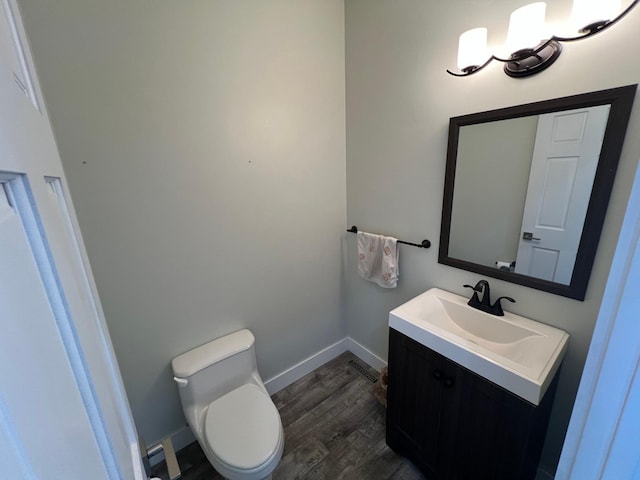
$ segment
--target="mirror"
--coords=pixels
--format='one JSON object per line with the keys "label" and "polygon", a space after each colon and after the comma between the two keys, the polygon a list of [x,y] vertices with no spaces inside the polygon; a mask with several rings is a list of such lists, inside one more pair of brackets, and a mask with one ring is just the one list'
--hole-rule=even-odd
{"label": "mirror", "polygon": [[441,231],[438,262],[444,264],[579,300],[584,299],[611,192],[637,85],[623,87],[450,118]]}

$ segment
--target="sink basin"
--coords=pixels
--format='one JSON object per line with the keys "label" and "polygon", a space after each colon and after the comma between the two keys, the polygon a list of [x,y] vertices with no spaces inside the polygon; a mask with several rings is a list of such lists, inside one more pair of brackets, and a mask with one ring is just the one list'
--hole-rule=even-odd
{"label": "sink basin", "polygon": [[528,401],[538,406],[555,374],[566,351],[569,335],[561,330],[509,312],[502,317],[494,316],[468,306],[466,298],[434,287],[393,310],[389,313],[389,326],[468,369]]}

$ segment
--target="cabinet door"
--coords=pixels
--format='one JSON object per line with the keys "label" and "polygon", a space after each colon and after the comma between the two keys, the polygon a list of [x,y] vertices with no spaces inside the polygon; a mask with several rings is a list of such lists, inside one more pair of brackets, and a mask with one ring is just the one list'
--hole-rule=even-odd
{"label": "cabinet door", "polygon": [[445,370],[445,358],[390,328],[389,359],[389,374],[387,420],[387,444],[396,451],[405,454],[427,472],[434,474],[440,470],[439,464],[444,455],[445,446],[440,440],[440,433],[443,429],[442,422],[447,420],[443,411],[444,399],[444,392],[441,379],[435,378]]}
{"label": "cabinet door", "polygon": [[541,403],[537,407],[440,355],[396,331],[390,328],[389,357],[389,376],[387,418],[387,444],[396,451],[407,456],[431,479],[462,480],[474,479],[491,480],[523,480],[535,478],[539,459],[558,379],[557,373]]}
{"label": "cabinet door", "polygon": [[535,407],[510,393],[450,361],[447,370],[447,376],[454,379],[447,392],[448,404],[446,411],[450,425],[443,432],[443,442],[451,447],[447,452],[445,471],[449,471],[445,478],[465,480],[472,478],[493,479],[516,479],[533,478],[536,472],[526,472],[528,465],[525,461],[529,447],[529,433]]}

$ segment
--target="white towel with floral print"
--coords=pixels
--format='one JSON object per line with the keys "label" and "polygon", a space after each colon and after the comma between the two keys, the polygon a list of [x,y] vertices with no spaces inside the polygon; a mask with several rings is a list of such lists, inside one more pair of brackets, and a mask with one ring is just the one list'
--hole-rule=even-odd
{"label": "white towel with floral print", "polygon": [[358,250],[358,272],[363,278],[376,283],[380,286],[386,288],[396,288],[399,274],[397,239],[389,237],[363,232],[357,232]]}

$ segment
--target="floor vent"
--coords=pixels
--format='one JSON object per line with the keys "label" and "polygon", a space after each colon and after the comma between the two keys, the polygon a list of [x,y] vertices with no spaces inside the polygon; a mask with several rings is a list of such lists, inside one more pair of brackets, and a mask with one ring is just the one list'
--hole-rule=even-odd
{"label": "floor vent", "polygon": [[372,375],[369,371],[369,369],[357,361],[351,358],[348,362],[351,367],[357,371],[360,375],[364,377],[372,383],[376,383],[378,380],[376,376]]}

